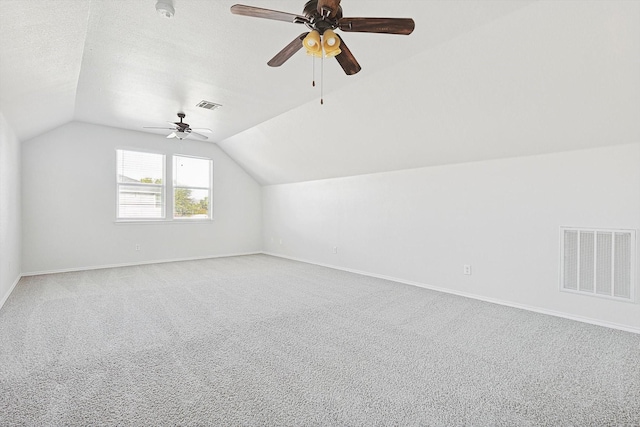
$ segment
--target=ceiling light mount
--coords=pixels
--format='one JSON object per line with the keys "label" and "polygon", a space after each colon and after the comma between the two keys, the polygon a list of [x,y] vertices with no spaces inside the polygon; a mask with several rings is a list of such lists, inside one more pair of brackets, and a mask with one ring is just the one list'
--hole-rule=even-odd
{"label": "ceiling light mount", "polygon": [[158,0],[155,7],[158,14],[163,17],[169,19],[173,17],[175,13],[175,9],[173,5],[173,0]]}

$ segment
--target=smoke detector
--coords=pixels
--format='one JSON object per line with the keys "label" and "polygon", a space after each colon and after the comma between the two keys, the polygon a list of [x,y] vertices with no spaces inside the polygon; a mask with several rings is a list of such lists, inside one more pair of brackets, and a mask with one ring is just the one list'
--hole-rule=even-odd
{"label": "smoke detector", "polygon": [[175,10],[171,0],[158,0],[155,7],[158,14],[163,17],[169,19],[173,17],[175,13]]}

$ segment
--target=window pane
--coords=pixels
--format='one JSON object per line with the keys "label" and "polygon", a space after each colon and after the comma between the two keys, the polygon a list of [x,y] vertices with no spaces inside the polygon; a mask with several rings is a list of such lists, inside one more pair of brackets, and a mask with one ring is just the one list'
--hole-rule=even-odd
{"label": "window pane", "polygon": [[174,185],[182,187],[192,187],[209,188],[211,183],[210,172],[211,160],[205,159],[186,157],[174,156]]}
{"label": "window pane", "polygon": [[186,188],[176,188],[174,191],[174,218],[209,218],[209,190],[194,189]]}
{"label": "window pane", "polygon": [[161,219],[165,217],[164,198],[164,170],[165,156],[161,154],[122,150],[117,150],[117,166],[118,198],[117,217],[121,219]]}
{"label": "window pane", "polygon": [[164,155],[160,154],[140,152],[121,150],[117,150],[117,166],[118,182],[123,183],[141,183],[162,184],[164,172]]}
{"label": "window pane", "polygon": [[118,198],[119,202],[118,207],[118,218],[149,218],[156,219],[164,217],[163,208],[164,203],[163,198],[163,190],[161,186],[149,185],[150,186],[138,185],[128,185],[120,184],[118,187]]}

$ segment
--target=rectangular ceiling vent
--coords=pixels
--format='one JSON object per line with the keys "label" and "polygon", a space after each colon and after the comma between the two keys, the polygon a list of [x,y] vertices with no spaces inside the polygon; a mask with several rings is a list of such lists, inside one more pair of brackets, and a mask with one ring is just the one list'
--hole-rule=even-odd
{"label": "rectangular ceiling vent", "polygon": [[210,110],[214,110],[217,108],[221,107],[222,105],[213,102],[202,100],[195,106]]}
{"label": "rectangular ceiling vent", "polygon": [[635,261],[636,234],[634,230],[582,229],[561,227],[561,290],[571,292],[628,301],[634,301],[635,275]]}

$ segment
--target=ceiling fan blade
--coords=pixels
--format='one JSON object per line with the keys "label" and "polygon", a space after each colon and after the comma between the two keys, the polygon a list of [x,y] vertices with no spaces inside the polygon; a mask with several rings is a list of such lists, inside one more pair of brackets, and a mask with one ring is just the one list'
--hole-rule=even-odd
{"label": "ceiling fan blade", "polygon": [[175,130],[175,127],[167,128],[169,127],[142,127],[144,128],[149,129],[153,129],[170,130]]}
{"label": "ceiling fan blade", "polygon": [[170,133],[172,134],[167,135],[166,139],[167,137],[167,139],[172,138],[176,138],[177,136],[175,132]]}
{"label": "ceiling fan blade", "polygon": [[359,32],[378,33],[395,34],[408,35],[412,33],[415,27],[415,22],[410,18],[341,18],[338,24],[341,31],[348,32]]}
{"label": "ceiling fan blade", "polygon": [[300,15],[283,12],[251,6],[238,4],[231,6],[231,13],[239,15],[261,18],[281,21],[293,23],[300,23],[307,22],[308,19]]}
{"label": "ceiling fan blade", "polygon": [[269,61],[268,65],[272,67],[276,67],[280,66],[286,62],[290,58],[303,47],[302,41],[310,32],[304,32],[299,36],[292,41]]}
{"label": "ceiling fan blade", "polygon": [[193,131],[193,128],[191,132],[189,132],[190,137],[191,136],[193,136],[199,139],[203,140],[207,140],[209,138],[206,136]]}
{"label": "ceiling fan blade", "polygon": [[195,131],[208,133],[212,133],[212,130],[208,128],[191,128],[192,131]]}
{"label": "ceiling fan blade", "polygon": [[317,5],[317,11],[323,16],[328,16],[332,18],[335,17],[340,5],[340,0],[318,0]]}
{"label": "ceiling fan blade", "polygon": [[351,52],[342,39],[338,36],[341,41],[340,45],[341,53],[336,56],[334,56],[347,75],[353,75],[357,73],[361,70],[361,67]]}

